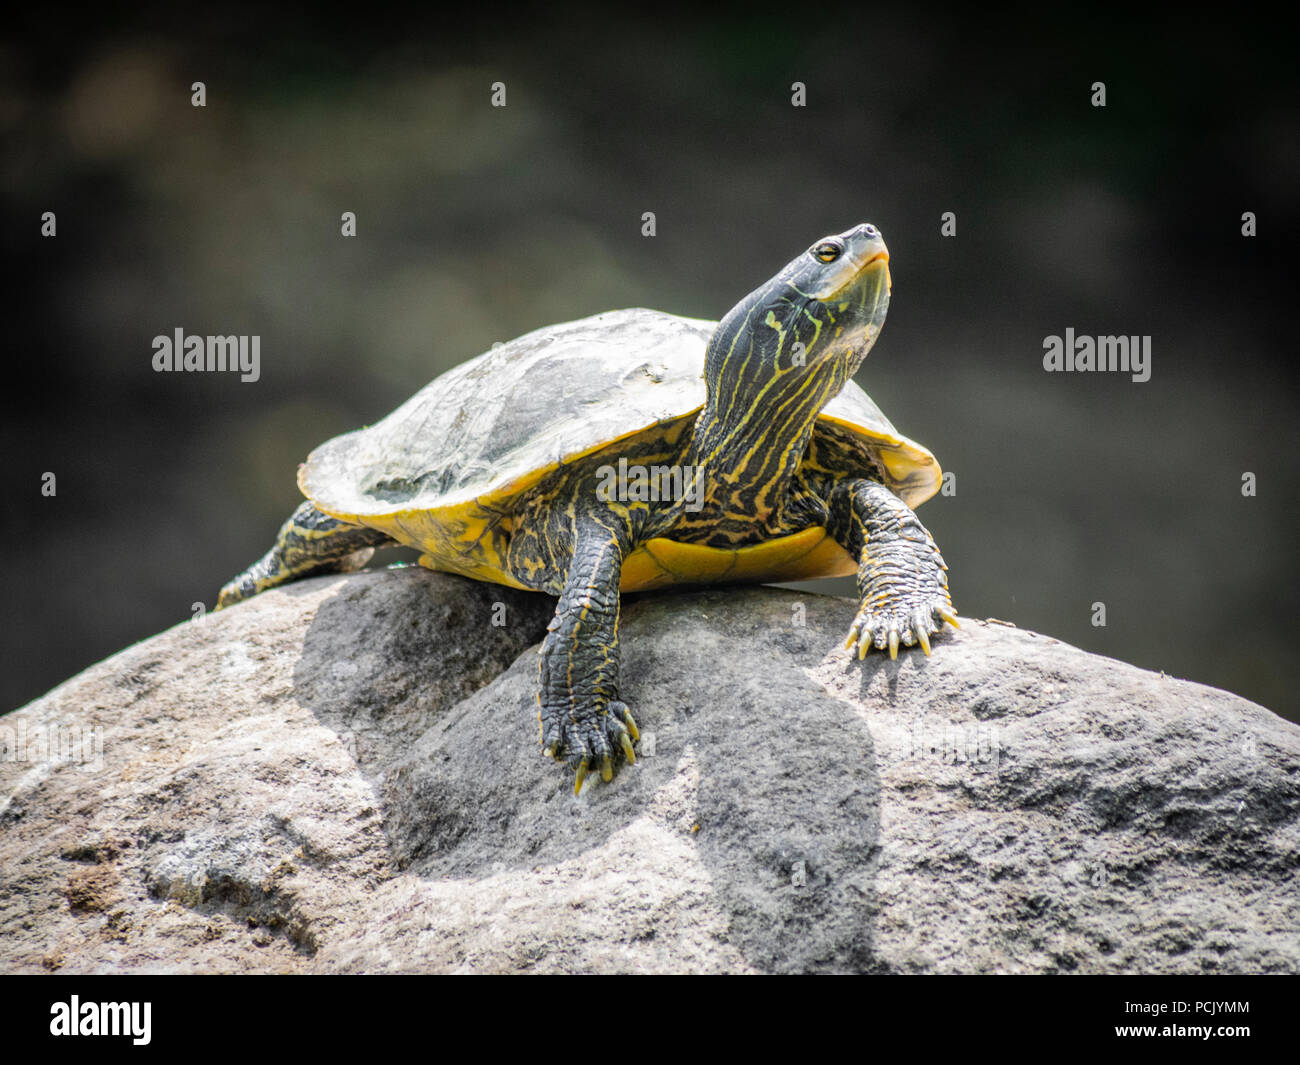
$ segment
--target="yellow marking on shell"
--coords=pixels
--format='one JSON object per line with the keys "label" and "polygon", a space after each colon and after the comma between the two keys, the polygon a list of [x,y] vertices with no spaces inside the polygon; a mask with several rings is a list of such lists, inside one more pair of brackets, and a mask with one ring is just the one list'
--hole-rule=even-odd
{"label": "yellow marking on shell", "polygon": [[[473,498],[434,509],[378,510],[362,514],[335,508],[306,491],[306,463],[299,471],[299,488],[320,510],[340,520],[371,527],[423,552],[418,562],[424,567],[522,589],[529,587],[509,573],[488,528],[494,524],[502,531],[509,531],[509,520],[502,520],[502,511],[509,512],[512,503],[560,467],[553,461],[479,498]],[[904,437],[895,437],[822,413],[817,421],[835,425],[869,444],[903,501],[914,507],[937,493],[942,479],[938,464],[927,450]],[[843,552],[830,549],[800,565],[793,576],[788,571],[789,536],[741,549],[763,559],[746,577],[747,567],[728,573],[725,580],[794,580],[856,574],[856,563]],[[625,561],[622,588],[626,591],[722,579],[707,574],[728,568],[731,560],[685,563],[676,559],[666,572],[638,549],[630,558],[634,575],[630,581]],[[568,465],[609,448],[615,455],[621,441],[657,432],[669,449],[693,423],[700,407],[683,415],[652,426],[641,427],[564,460]],[[528,576],[537,577],[545,567],[540,559],[527,560]],[[696,551],[715,551],[695,546]]]}
{"label": "yellow marking on shell", "polygon": [[841,427],[857,438],[869,440],[875,458],[881,463],[891,483],[889,487],[910,507],[916,508],[934,496],[942,485],[942,471],[936,459],[928,449],[906,437],[892,435],[873,430],[869,431],[857,424],[822,412],[817,421]]}
{"label": "yellow marking on shell", "polygon": [[647,541],[627,556],[622,567],[621,590],[625,592],[694,583],[765,581],[789,581],[856,574],[858,564],[820,527],[812,527],[794,534],[739,548],[716,548],[659,538]]}

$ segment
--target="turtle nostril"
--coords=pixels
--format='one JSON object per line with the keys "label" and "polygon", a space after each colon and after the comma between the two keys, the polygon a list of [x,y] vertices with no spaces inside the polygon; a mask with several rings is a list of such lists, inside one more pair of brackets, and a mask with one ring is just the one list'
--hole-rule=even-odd
{"label": "turtle nostril", "polygon": [[880,235],[878,230],[873,224],[864,224],[862,228],[865,235],[869,237],[874,237]]}

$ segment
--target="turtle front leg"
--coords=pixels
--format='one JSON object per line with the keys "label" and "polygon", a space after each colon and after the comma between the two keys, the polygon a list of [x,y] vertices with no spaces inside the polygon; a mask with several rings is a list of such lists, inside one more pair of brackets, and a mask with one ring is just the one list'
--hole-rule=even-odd
{"label": "turtle front leg", "polygon": [[630,535],[614,514],[578,515],[574,531],[574,545],[567,576],[554,617],[540,651],[538,711],[543,751],[557,759],[565,756],[576,768],[574,795],[579,793],[590,768],[598,768],[604,780],[611,780],[615,753],[621,751],[629,764],[635,764],[634,743],[640,736],[628,706],[618,699],[620,668],[618,637],[621,565],[630,545]]}
{"label": "turtle front leg", "polygon": [[860,659],[873,647],[889,650],[891,659],[897,657],[898,646],[918,644],[928,656],[930,652],[929,636],[938,632],[944,622],[959,627],[949,594],[945,564],[933,538],[906,504],[880,483],[864,479],[838,481],[828,500],[830,533],[858,561],[858,587],[860,607],[850,629],[846,647],[857,646]]}

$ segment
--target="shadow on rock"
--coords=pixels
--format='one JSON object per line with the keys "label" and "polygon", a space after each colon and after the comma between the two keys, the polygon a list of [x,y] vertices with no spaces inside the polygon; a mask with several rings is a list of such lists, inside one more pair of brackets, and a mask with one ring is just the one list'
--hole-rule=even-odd
{"label": "shadow on rock", "polygon": [[[380,796],[392,864],[427,880],[483,878],[497,874],[588,876],[603,863],[615,877],[661,879],[700,887],[718,921],[718,933],[752,968],[763,971],[858,970],[877,968],[873,948],[880,791],[869,724],[809,677],[802,663],[828,649],[823,627],[844,627],[847,605],[836,599],[738,589],[628,598],[623,620],[623,693],[643,730],[638,763],[620,766],[612,783],[593,781],[575,798],[572,769],[544,758],[537,740],[535,648],[551,615],[554,600],[438,574],[411,572],[400,589],[361,582],[322,604],[308,632],[295,677],[296,698],[349,744],[360,768]],[[811,627],[791,604],[798,601],[817,615]]]}

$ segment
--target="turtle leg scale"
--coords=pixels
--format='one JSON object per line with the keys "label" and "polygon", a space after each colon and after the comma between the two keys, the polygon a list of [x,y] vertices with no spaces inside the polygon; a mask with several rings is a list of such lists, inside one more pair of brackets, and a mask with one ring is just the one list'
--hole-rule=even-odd
{"label": "turtle leg scale", "polygon": [[575,531],[575,542],[568,575],[554,616],[540,650],[537,704],[542,747],[549,756],[566,760],[575,767],[575,795],[579,793],[588,774],[597,771],[606,782],[612,778],[615,760],[621,755],[630,765],[635,763],[634,745],[640,734],[629,709],[618,697],[620,659],[618,641],[620,567],[626,550],[619,527],[596,516],[581,519]]}
{"label": "turtle leg scale", "polygon": [[859,561],[857,577],[860,607],[851,625],[845,647],[856,648],[861,659],[873,648],[889,651],[891,659],[897,657],[898,647],[919,645],[926,655],[930,655],[930,636],[937,633],[945,622],[959,628],[948,590],[946,566],[934,540],[911,509],[883,485],[868,479],[839,481],[828,500],[831,534]]}

